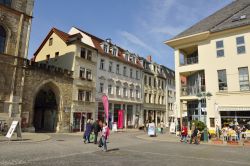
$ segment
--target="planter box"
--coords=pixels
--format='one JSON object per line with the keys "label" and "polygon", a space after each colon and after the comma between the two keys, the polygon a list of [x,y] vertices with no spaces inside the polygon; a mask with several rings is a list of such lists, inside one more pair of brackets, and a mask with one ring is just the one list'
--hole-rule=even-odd
{"label": "planter box", "polygon": [[228,141],[227,144],[232,145],[239,145],[239,142],[235,141]]}
{"label": "planter box", "polygon": [[212,140],[213,144],[223,144],[223,140]]}

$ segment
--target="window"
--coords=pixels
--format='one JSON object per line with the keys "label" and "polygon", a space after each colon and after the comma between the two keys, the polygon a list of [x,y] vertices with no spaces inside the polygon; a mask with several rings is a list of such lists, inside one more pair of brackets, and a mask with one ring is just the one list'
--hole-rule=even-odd
{"label": "window", "polygon": [[103,70],[104,70],[105,61],[106,60],[102,59],[100,61],[100,69]]}
{"label": "window", "polygon": [[130,72],[130,78],[133,78],[133,69],[131,67]]}
{"label": "window", "polygon": [[164,89],[164,79],[162,82],[162,89]]}
{"label": "window", "polygon": [[87,60],[91,61],[92,57],[92,51],[90,50],[86,51],[88,52],[87,55]]}
{"label": "window", "polygon": [[149,77],[149,86],[151,86],[151,77]]}
{"label": "window", "polygon": [[158,80],[158,88],[161,88],[161,80]]}
{"label": "window", "polygon": [[144,101],[146,104],[147,100],[147,93],[145,93],[144,96]]}
{"label": "window", "polygon": [[50,54],[46,55],[46,60],[48,61],[50,59],[50,55],[48,55]]}
{"label": "window", "polygon": [[130,89],[130,97],[133,98],[134,97],[133,94],[133,89]]}
{"label": "window", "polygon": [[86,97],[85,101],[86,101],[90,102],[91,100],[91,91],[86,91]]}
{"label": "window", "polygon": [[123,88],[123,96],[127,97],[127,88]]}
{"label": "window", "polygon": [[249,78],[248,67],[243,67],[238,69],[239,71],[239,81],[240,89],[241,91],[245,91],[250,90],[249,87]]}
{"label": "window", "polygon": [[144,79],[144,84],[147,85],[147,76],[145,74]]}
{"label": "window", "polygon": [[99,92],[102,93],[103,93],[104,85],[103,83],[100,83],[100,87]]}
{"label": "window", "polygon": [[210,127],[215,127],[215,118],[210,118]]}
{"label": "window", "polygon": [[216,44],[217,57],[223,57],[224,55],[224,45],[222,39],[221,41],[217,41]]}
{"label": "window", "polygon": [[151,94],[149,94],[149,103],[151,103]]}
{"label": "window", "polygon": [[11,6],[11,0],[0,0],[0,4],[3,4],[7,6]]}
{"label": "window", "polygon": [[128,62],[128,58],[130,56],[127,54],[125,54],[125,58]]}
{"label": "window", "polygon": [[86,72],[86,76],[87,80],[91,81],[92,79],[92,75],[91,70],[87,69]]}
{"label": "window", "polygon": [[156,87],[156,79],[154,77],[154,87]]}
{"label": "window", "polygon": [[52,46],[53,42],[53,38],[50,38],[49,41],[49,46]]}
{"label": "window", "polygon": [[0,27],[0,53],[4,53],[5,52],[6,38],[6,33],[5,29],[1,26]]}
{"label": "window", "polygon": [[164,96],[162,96],[162,104],[166,103],[164,101]]}
{"label": "window", "polygon": [[136,79],[139,79],[139,73],[136,69]]}
{"label": "window", "polygon": [[126,76],[127,76],[127,70],[126,66],[124,66],[123,71],[123,75]]}
{"label": "window", "polygon": [[117,56],[117,48],[113,48],[112,51],[112,55]]}
{"label": "window", "polygon": [[55,58],[58,58],[59,54],[59,52],[55,52]]}
{"label": "window", "polygon": [[85,68],[81,67],[80,68],[79,77],[83,79],[87,78],[85,76]]}
{"label": "window", "polygon": [[237,52],[238,54],[242,54],[246,53],[245,46],[244,36],[240,36],[242,37],[237,37],[236,40],[237,48]]}
{"label": "window", "polygon": [[109,49],[107,44],[104,44],[103,48],[104,52],[108,53],[109,52],[108,49]]}
{"label": "window", "polygon": [[112,72],[113,61],[112,63],[110,60],[109,65],[109,72]]}
{"label": "window", "polygon": [[161,97],[159,95],[158,100],[158,104],[161,104],[160,99],[161,101]]}
{"label": "window", "polygon": [[219,70],[217,71],[218,75],[218,79],[219,91],[223,91],[227,90],[227,81],[226,70]]}
{"label": "window", "polygon": [[86,49],[85,48],[81,48],[81,50],[80,54],[81,58],[84,58],[85,60],[86,56]]}
{"label": "window", "polygon": [[78,90],[78,100],[80,101],[84,101],[84,91],[82,90]]}
{"label": "window", "polygon": [[136,89],[136,98],[140,98],[139,91],[140,90]]}
{"label": "window", "polygon": [[120,87],[118,86],[116,86],[116,94],[117,96],[120,95]]}
{"label": "window", "polygon": [[108,94],[112,94],[112,85],[108,85]]}
{"label": "window", "polygon": [[116,67],[116,74],[120,74],[120,70],[119,72],[120,68],[119,64],[117,64]]}

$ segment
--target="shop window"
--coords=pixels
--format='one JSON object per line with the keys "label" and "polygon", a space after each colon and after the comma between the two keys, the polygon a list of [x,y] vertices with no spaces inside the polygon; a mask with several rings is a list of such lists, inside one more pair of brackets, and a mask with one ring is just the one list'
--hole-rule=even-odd
{"label": "shop window", "polygon": [[5,29],[1,26],[0,27],[0,53],[4,53],[5,52],[5,48],[6,46],[5,47],[6,43],[6,35],[7,37]]}

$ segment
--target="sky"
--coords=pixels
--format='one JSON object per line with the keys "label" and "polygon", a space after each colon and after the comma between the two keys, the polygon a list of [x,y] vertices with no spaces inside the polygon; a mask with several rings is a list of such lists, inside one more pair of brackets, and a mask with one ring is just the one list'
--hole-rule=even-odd
{"label": "sky", "polygon": [[46,36],[52,27],[54,27],[67,33],[73,25],[98,37],[104,39],[111,38],[113,43],[125,49],[144,57],[151,54],[154,62],[164,65],[174,70],[174,52],[172,48],[164,44],[164,41],[170,39],[199,21],[208,16],[233,1],[234,0],[35,0],[35,4],[33,14],[34,17],[32,23],[29,50],[29,58],[31,58]]}

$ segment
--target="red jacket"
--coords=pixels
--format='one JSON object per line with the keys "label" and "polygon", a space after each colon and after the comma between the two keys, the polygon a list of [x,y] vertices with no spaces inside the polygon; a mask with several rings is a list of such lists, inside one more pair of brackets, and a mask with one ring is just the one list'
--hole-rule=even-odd
{"label": "red jacket", "polygon": [[182,132],[180,133],[184,136],[187,136],[188,132],[187,127],[185,126],[182,127]]}

